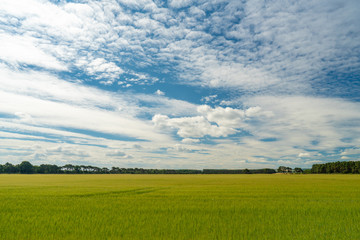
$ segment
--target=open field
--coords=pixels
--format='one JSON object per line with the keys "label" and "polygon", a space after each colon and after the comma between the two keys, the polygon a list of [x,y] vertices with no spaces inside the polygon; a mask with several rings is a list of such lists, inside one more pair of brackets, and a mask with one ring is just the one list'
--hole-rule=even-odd
{"label": "open field", "polygon": [[160,239],[332,239],[360,239],[360,175],[177,175],[4,175],[0,176],[0,239]]}

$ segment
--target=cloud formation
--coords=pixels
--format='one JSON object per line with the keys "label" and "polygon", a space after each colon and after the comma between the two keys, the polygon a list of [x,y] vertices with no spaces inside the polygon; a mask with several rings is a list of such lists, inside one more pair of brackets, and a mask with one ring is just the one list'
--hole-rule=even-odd
{"label": "cloud formation", "polygon": [[67,159],[74,162],[112,164],[120,159],[122,164],[152,167],[275,167],[279,164],[308,166],[314,163],[342,159],[359,159],[360,129],[359,91],[360,57],[359,1],[354,0],[269,2],[228,0],[172,1],[165,2],[148,0],[92,1],[1,0],[0,5],[0,152],[3,161],[22,160],[63,163]]}
{"label": "cloud formation", "polygon": [[201,138],[205,136],[218,137],[225,137],[237,133],[242,129],[246,127],[249,120],[255,117],[266,116],[271,116],[272,112],[261,112],[261,107],[252,107],[245,110],[235,109],[229,107],[225,108],[221,107],[212,108],[207,105],[202,105],[197,108],[197,111],[200,116],[176,118],[170,118],[166,116],[158,114],[153,117],[152,122],[159,128],[164,128],[177,129],[177,133],[180,137],[187,138]]}
{"label": "cloud formation", "polygon": [[[358,59],[360,34],[356,23],[360,20],[353,10],[359,7],[357,1],[319,1],[315,2],[303,1],[285,4],[271,3],[227,1],[199,1],[195,3],[191,1],[169,1],[170,9],[150,1],[133,2],[91,1],[84,3],[53,3],[33,0],[20,3],[25,7],[20,9],[11,0],[5,0],[0,4],[7,19],[12,19],[13,24],[6,24],[7,31],[1,33],[5,44],[2,56],[7,62],[20,62],[63,70],[67,67],[83,69],[93,80],[99,80],[104,84],[111,84],[118,80],[122,82],[127,78],[121,79],[121,74],[133,71],[128,65],[135,61],[139,72],[149,66],[163,66],[168,62],[177,64],[164,70],[179,71],[178,78],[190,80],[181,83],[199,84],[214,87],[234,87],[249,91],[260,90],[304,92],[310,84],[314,85],[319,84],[327,77],[334,78],[328,72],[335,71],[344,74],[348,73],[348,69],[359,69]],[[26,54],[19,54],[9,49],[21,49],[27,48]],[[335,17],[329,19],[328,14]],[[38,56],[30,59],[32,55]]]}

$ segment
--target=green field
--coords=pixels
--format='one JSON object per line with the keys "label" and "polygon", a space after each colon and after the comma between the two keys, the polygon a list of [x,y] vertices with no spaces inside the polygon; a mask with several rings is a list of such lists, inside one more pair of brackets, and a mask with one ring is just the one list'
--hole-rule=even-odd
{"label": "green field", "polygon": [[360,239],[360,175],[181,175],[2,175],[0,177],[0,239],[167,239],[337,239]]}

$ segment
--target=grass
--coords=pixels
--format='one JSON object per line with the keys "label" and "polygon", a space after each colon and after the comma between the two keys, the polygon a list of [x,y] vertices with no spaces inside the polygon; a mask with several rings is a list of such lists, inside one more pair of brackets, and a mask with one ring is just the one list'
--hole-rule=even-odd
{"label": "grass", "polygon": [[7,175],[0,175],[0,239],[160,239],[327,239],[360,239],[360,175],[354,175]]}

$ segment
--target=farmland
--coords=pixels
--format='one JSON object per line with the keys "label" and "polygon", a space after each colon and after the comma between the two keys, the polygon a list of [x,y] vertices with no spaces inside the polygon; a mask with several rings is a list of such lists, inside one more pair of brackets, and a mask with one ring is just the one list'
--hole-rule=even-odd
{"label": "farmland", "polygon": [[33,175],[1,174],[0,179],[0,239],[348,239],[360,239],[360,175],[355,175],[235,175],[55,175]]}

